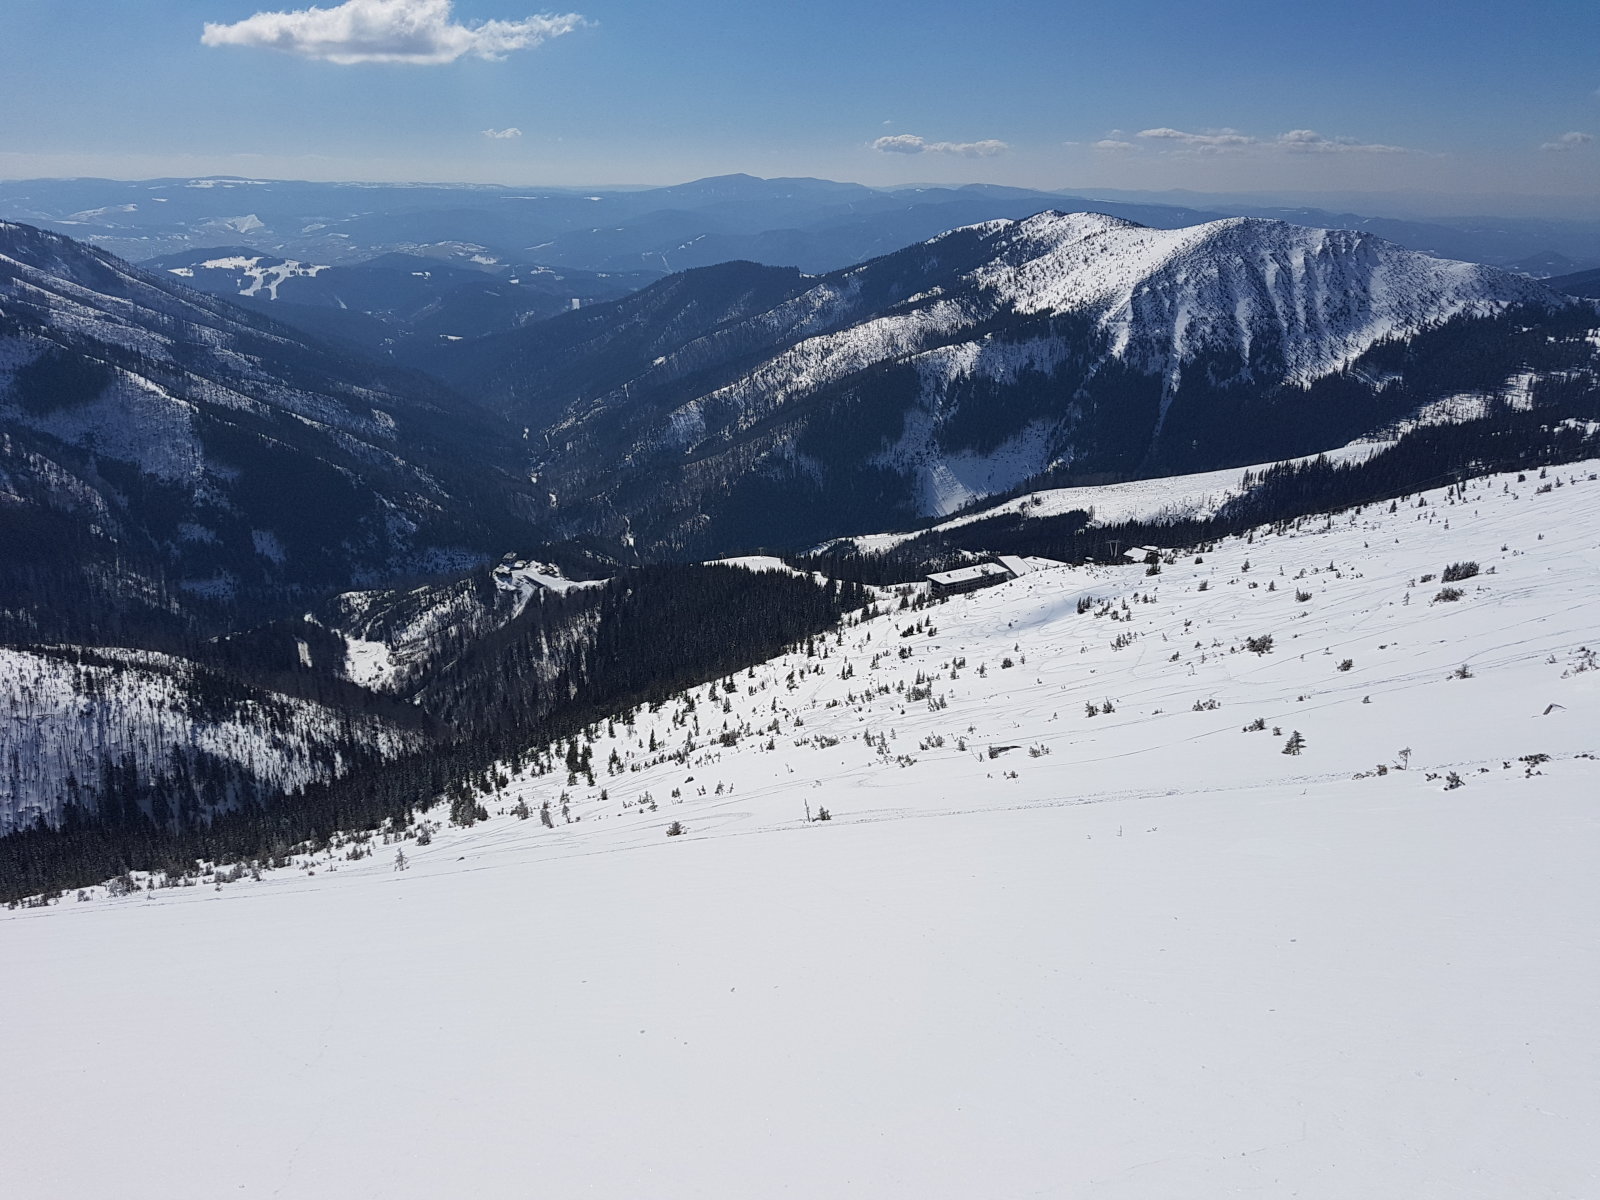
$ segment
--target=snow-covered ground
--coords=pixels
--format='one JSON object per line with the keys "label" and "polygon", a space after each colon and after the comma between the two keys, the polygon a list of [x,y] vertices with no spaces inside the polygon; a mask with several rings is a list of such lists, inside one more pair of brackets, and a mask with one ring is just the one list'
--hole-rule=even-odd
{"label": "snow-covered ground", "polygon": [[562,594],[571,591],[602,586],[605,580],[569,580],[558,566],[539,562],[519,560],[499,563],[493,570],[492,575],[495,586],[501,590],[518,594],[522,602],[517,611],[534,595],[546,591]]}
{"label": "snow-covered ground", "polygon": [[[1161,567],[1057,568],[919,610],[894,611],[770,663],[595,731],[592,787],[559,771],[511,779],[480,825],[387,844],[354,861],[346,845],[249,882],[154,890],[0,914],[8,1036],[0,1041],[6,1189],[27,1197],[218,1195],[320,1197],[1062,1197],[1573,1198],[1600,1195],[1600,1053],[1597,834],[1600,830],[1600,463],[1467,485],[1219,544]],[[1480,573],[1451,583],[1428,577],[1469,559]]]}
{"label": "snow-covered ground", "polygon": [[268,299],[278,300],[278,287],[286,280],[293,278],[313,278],[321,272],[328,269],[326,265],[307,264],[291,260],[268,259],[262,256],[231,256],[200,262],[197,267],[168,268],[170,274],[186,278],[194,278],[197,269],[229,272],[237,276],[238,294],[246,296],[266,295]]}
{"label": "snow-covered ground", "polygon": [[[1264,463],[1248,467],[1130,481],[1125,483],[1046,489],[1030,492],[1006,501],[974,509],[924,530],[895,533],[879,533],[834,539],[815,548],[820,551],[829,546],[850,543],[863,553],[882,553],[925,532],[942,532],[998,516],[1017,514],[1030,518],[1059,516],[1075,511],[1090,512],[1093,524],[1108,525],[1131,521],[1166,522],[1214,516],[1227,502],[1248,492],[1244,480],[1248,474],[1257,476],[1277,463]],[[1385,442],[1359,441],[1319,455],[1310,455],[1283,461],[1299,464],[1322,458],[1336,464],[1362,462],[1387,448]],[[948,494],[971,500],[977,493],[952,489]]]}

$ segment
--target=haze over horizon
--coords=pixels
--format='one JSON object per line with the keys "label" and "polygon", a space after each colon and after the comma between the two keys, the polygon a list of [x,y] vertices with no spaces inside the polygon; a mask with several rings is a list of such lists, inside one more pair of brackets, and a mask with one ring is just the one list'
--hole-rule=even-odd
{"label": "haze over horizon", "polygon": [[1358,3],[1334,12],[1237,0],[1200,12],[1167,0],[1147,0],[1112,12],[1014,0],[979,21],[949,1],[849,6],[828,0],[785,11],[702,0],[662,8],[602,0],[572,12],[534,13],[510,0],[358,0],[312,8],[264,9],[271,0],[155,0],[135,8],[72,0],[14,0],[0,19],[0,66],[24,100],[0,113],[0,178],[224,175],[332,181],[501,183],[519,186],[657,185],[722,174],[823,177],[881,186],[982,182],[1058,191],[1240,193],[1324,206],[1376,194],[1420,212],[1600,216],[1600,72],[1593,60],[1600,20],[1595,6],[1561,2],[1521,11],[1491,4]]}

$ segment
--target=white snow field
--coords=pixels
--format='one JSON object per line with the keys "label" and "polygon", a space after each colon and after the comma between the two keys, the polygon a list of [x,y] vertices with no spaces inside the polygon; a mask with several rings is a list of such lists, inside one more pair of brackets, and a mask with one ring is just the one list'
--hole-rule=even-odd
{"label": "white snow field", "polygon": [[[0,913],[5,1035],[0,1041],[0,1192],[12,1197],[263,1197],[942,1198],[1544,1200],[1600,1196],[1600,664],[1600,463],[1506,476],[1220,544],[1162,566],[1052,569],[924,609],[892,612],[771,663],[596,731],[593,788],[560,772],[511,780],[480,825],[387,844],[352,862],[347,844],[238,883],[67,897],[53,907]],[[1468,559],[1482,568],[1441,601],[1443,567]]]}
{"label": "white snow field", "polygon": [[[1256,476],[1278,464],[1264,463],[1245,468],[1230,468],[1175,477],[1160,477],[1106,485],[1091,485],[1035,491],[992,505],[982,506],[922,530],[841,537],[819,544],[813,551],[822,552],[833,546],[852,545],[863,553],[882,554],[926,532],[945,532],[977,522],[1008,514],[1040,519],[1080,511],[1090,513],[1092,525],[1110,525],[1125,521],[1170,522],[1213,517],[1226,503],[1248,492],[1247,477]],[[1322,459],[1335,464],[1361,463],[1388,448],[1386,443],[1361,440],[1325,453],[1284,460],[1298,465]]]}

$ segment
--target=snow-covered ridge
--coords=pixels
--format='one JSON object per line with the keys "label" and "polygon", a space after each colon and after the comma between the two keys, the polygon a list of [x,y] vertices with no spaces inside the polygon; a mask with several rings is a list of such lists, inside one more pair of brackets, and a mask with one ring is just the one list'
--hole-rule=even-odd
{"label": "snow-covered ridge", "polygon": [[1247,360],[1255,343],[1269,339],[1282,358],[1288,380],[1302,384],[1338,369],[1384,338],[1412,334],[1461,314],[1486,315],[1514,303],[1569,304],[1532,279],[1494,268],[1432,257],[1361,232],[1307,228],[1261,218],[1232,218],[1174,230],[1151,229],[1113,218],[1045,213],[1017,222],[1002,235],[996,259],[972,274],[972,279],[1021,313],[1063,313],[1090,310],[1111,334],[1115,351],[1157,365],[1181,365],[1210,349],[1238,350]]}
{"label": "snow-covered ridge", "polygon": [[[689,461],[688,471],[712,480],[748,470],[751,459],[791,467],[817,414],[856,408],[869,426],[901,430],[898,439],[835,471],[885,466],[903,478],[920,514],[946,514],[985,495],[1011,490],[1044,471],[1065,466],[1096,473],[1137,470],[1140,445],[1168,460],[1185,456],[1163,442],[1175,403],[1187,428],[1205,425],[1207,405],[1286,399],[1267,415],[1275,440],[1295,442],[1293,404],[1313,382],[1345,369],[1382,343],[1412,339],[1458,318],[1487,318],[1524,303],[1552,313],[1578,303],[1533,280],[1489,267],[1434,258],[1360,232],[1306,228],[1274,220],[1235,218],[1172,230],[1154,229],[1103,214],[1047,212],[1021,220],[985,222],[816,280],[801,294],[669,350],[621,388],[571,405],[558,428],[564,451],[540,464],[556,480],[574,468],[580,477],[554,489],[564,495],[591,496],[615,467],[618,420],[626,432],[624,463]],[[1193,442],[1195,466],[1224,458],[1202,438]],[[1399,399],[1384,422],[1413,416]],[[1371,435],[1377,429],[1347,428],[1339,439]],[[1386,380],[1357,380],[1377,396]],[[1140,425],[1139,438],[1120,427],[1132,419]],[[597,417],[592,445],[583,435]]]}
{"label": "snow-covered ridge", "polygon": [[[1483,316],[1515,303],[1572,304],[1531,279],[1481,265],[1434,258],[1359,232],[1305,228],[1273,220],[1236,218],[1172,230],[1153,229],[1103,214],[1050,212],[1020,220],[973,227],[988,239],[988,261],[895,312],[810,337],[699,404],[758,395],[766,405],[815,390],[866,365],[949,343],[952,333],[1008,310],[1024,314],[1091,313],[1111,337],[1112,352],[1152,371],[1176,371],[1202,352],[1224,350],[1248,361],[1257,347],[1268,346],[1281,358],[1285,379],[1302,384],[1338,369],[1384,338],[1410,335],[1464,313]],[[841,309],[836,283],[826,282],[776,311],[772,317],[804,335],[820,316]],[[959,306],[947,297],[953,292],[970,298]],[[974,354],[982,342],[959,344]]]}
{"label": "snow-covered ridge", "polygon": [[[1007,311],[1030,315],[1089,313],[1109,336],[1113,355],[1175,379],[1182,367],[1204,352],[1224,352],[1246,362],[1265,348],[1285,381],[1303,384],[1339,369],[1385,338],[1409,336],[1461,314],[1487,315],[1515,303],[1572,304],[1535,281],[1490,267],[1434,258],[1359,232],[1303,228],[1278,221],[1236,218],[1172,230],[1153,229],[1102,214],[1051,212],[1012,222],[994,222],[976,228],[989,239],[989,261],[898,311],[810,337],[690,408],[731,400],[768,407],[818,389],[868,365],[938,347],[966,352],[970,371],[984,342],[955,340],[958,331]],[[833,284],[823,284],[783,308],[811,319],[834,306]]]}

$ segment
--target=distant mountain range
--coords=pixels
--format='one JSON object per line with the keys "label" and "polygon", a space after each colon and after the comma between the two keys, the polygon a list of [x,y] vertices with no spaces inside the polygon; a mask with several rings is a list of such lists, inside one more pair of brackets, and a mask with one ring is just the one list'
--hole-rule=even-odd
{"label": "distant mountain range", "polygon": [[1590,298],[1600,298],[1600,269],[1572,273],[1547,279],[1543,282],[1553,289],[1569,295]]}
{"label": "distant mountain range", "polygon": [[339,338],[384,353],[411,341],[459,340],[512,329],[589,303],[621,297],[658,279],[660,272],[613,274],[530,265],[489,274],[477,266],[458,266],[446,260],[399,253],[384,254],[365,263],[339,266],[303,263],[239,246],[200,248],[143,262],[144,270],[167,273],[188,286],[222,297],[318,336]]}
{"label": "distant mountain range", "polygon": [[[544,435],[535,443],[537,479],[568,526],[699,554],[752,545],[781,546],[935,514],[1050,476],[1062,483],[1175,473],[1316,452],[1383,429],[1466,392],[1507,397],[1534,352],[1503,314],[1522,308],[1554,322],[1575,303],[1524,276],[1411,252],[1370,235],[1239,218],[1163,231],[1102,214],[1046,214],[961,228],[864,265],[818,277],[738,262],[674,276],[633,296],[483,341],[446,346],[429,364],[439,375]],[[1591,362],[1580,335],[1569,352]]]}
{"label": "distant mountain range", "polygon": [[1089,192],[1043,191],[982,185],[880,189],[819,179],[765,179],[733,174],[668,187],[585,191],[536,188],[322,184],[223,178],[145,180],[35,180],[0,183],[0,217],[51,227],[138,262],[220,246],[248,246],[255,253],[312,264],[349,265],[399,251],[508,277],[528,275],[528,264],[593,272],[669,272],[741,259],[823,273],[870,259],[959,226],[994,219],[1017,219],[1048,210],[1099,211],[1158,228],[1175,228],[1233,216],[1258,216],[1317,227],[1358,229],[1430,254],[1549,275],[1600,267],[1600,222],[1481,216],[1431,220],[1401,219],[1380,212],[1276,206],[1223,197],[1196,197],[1185,204]]}
{"label": "distant mountain range", "polygon": [[[581,733],[628,705],[731,674],[821,631],[870,599],[861,584],[898,584],[989,551],[1098,559],[1171,531],[1151,522],[1092,528],[1070,493],[974,512],[1020,491],[1277,461],[1376,438],[1385,452],[1262,472],[1185,536],[1204,538],[1465,476],[1488,462],[1508,470],[1600,452],[1600,316],[1580,277],[1552,281],[1409,250],[1367,231],[1318,229],[1252,216],[1156,226],[1101,212],[1033,211],[1037,195],[961,188],[926,203],[850,185],[731,177],[659,192],[525,197],[463,189],[374,190],[366,214],[335,222],[399,237],[455,231],[455,238],[377,257],[256,248],[287,206],[350,199],[348,190],[199,180],[174,192],[176,247],[145,269],[54,231],[0,222],[0,759],[14,764],[0,792],[0,833],[39,821],[80,825],[65,841],[25,832],[32,880],[105,878],[137,843],[148,858],[177,837],[187,856],[260,855],[450,794],[467,809],[494,788],[495,758]],[[957,208],[992,215],[830,271],[730,260],[645,281],[494,252],[477,235],[532,219],[571,222],[614,199],[637,214],[606,227],[632,238],[665,211],[713,214],[732,237],[762,237],[763,222],[831,207],[853,246]],[[840,543],[789,572],[684,565],[761,546],[794,551],[849,535],[925,527],[967,507],[974,520],[901,540],[876,557]],[[224,240],[204,212],[251,203]],[[131,215],[77,213],[86,229]],[[457,227],[431,205],[461,200]]]}

